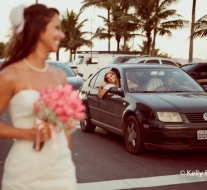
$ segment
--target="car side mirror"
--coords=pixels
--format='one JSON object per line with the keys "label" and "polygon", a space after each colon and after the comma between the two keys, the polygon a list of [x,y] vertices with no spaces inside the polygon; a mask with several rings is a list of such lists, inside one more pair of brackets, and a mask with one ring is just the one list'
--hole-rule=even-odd
{"label": "car side mirror", "polygon": [[207,92],[207,85],[202,85],[202,88],[205,89],[203,90]]}
{"label": "car side mirror", "polygon": [[117,87],[111,87],[108,92],[113,94],[118,95],[122,97],[124,97],[124,93],[123,90]]}
{"label": "car side mirror", "polygon": [[82,73],[78,73],[77,71],[77,74],[81,77],[83,77],[83,74]]}

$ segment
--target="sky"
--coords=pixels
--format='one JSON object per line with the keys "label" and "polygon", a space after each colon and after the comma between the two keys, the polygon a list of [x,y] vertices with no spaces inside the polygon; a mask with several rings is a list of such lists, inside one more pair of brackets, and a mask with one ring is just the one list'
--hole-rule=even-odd
{"label": "sky", "polygon": [[[167,53],[173,58],[177,58],[188,59],[189,49],[189,44],[190,26],[184,29],[180,30],[173,31],[171,37],[166,36],[162,37],[157,37],[156,44],[156,48],[159,48],[161,52]],[[23,3],[27,5],[30,5],[36,2],[36,0],[0,0],[0,41],[7,42],[10,26],[9,15],[10,11],[13,7]],[[97,27],[101,26],[101,20],[96,16],[100,14],[106,18],[106,12],[97,8],[88,8],[81,14],[80,21],[88,19],[84,28],[83,27],[84,31],[89,31],[96,32]],[[69,10],[73,10],[78,13],[82,5],[82,0],[38,0],[38,2],[44,4],[49,7],[54,7],[58,9],[60,13],[64,13],[67,9]],[[177,13],[183,16],[182,19],[191,21],[191,17],[192,5],[193,0],[181,0],[177,3],[172,6],[173,9],[177,10]],[[203,60],[207,60],[207,37],[203,38],[199,38],[194,40],[194,49],[193,58],[198,58]],[[197,0],[196,9],[196,20],[207,14],[207,0]],[[92,49],[94,51],[108,51],[107,40],[93,40],[94,45]],[[133,42],[132,49],[135,50],[139,50],[138,46],[137,44],[141,45],[143,39],[136,37]],[[60,61],[68,61],[69,55],[62,50],[60,53]],[[112,52],[116,50],[116,41],[112,40],[111,48]],[[87,47],[83,47],[81,50],[89,51],[90,49]],[[54,59],[54,54],[50,56]]]}

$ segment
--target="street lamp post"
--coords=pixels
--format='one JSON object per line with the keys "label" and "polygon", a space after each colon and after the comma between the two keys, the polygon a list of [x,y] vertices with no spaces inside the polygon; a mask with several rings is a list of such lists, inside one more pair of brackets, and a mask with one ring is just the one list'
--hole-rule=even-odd
{"label": "street lamp post", "polygon": [[[92,41],[92,23],[94,19],[93,20],[93,16],[94,8],[91,7],[91,43]],[[91,46],[91,62],[92,60],[92,44]]]}

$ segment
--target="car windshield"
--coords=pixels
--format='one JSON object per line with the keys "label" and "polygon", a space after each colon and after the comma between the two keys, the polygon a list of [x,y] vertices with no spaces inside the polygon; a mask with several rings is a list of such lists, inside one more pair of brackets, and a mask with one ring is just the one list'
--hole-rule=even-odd
{"label": "car windshield", "polygon": [[141,69],[143,70],[137,69],[129,69],[125,71],[126,77],[126,81],[128,89],[129,92],[134,93],[144,92],[146,93],[151,92],[155,93],[164,92],[179,92],[200,91],[204,91],[200,85],[192,78],[182,70],[180,69]]}
{"label": "car windshield", "polygon": [[84,59],[84,57],[79,57],[74,60],[73,65],[78,65],[83,63]]}

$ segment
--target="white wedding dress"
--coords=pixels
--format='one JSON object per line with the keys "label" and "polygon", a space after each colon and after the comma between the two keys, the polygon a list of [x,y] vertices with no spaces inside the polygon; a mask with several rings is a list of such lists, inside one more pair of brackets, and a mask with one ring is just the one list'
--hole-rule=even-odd
{"label": "white wedding dress", "polygon": [[[51,140],[47,141],[39,152],[36,152],[33,148],[34,142],[27,140],[15,140],[11,149],[7,157],[4,168],[4,172],[2,182],[2,190],[76,190],[76,177],[75,168],[74,164],[71,159],[71,153],[68,147],[67,139],[62,130],[57,135],[58,150],[54,151],[52,149],[52,145]],[[39,92],[35,90],[29,89],[19,91],[16,95],[14,95],[9,104],[9,110],[12,121],[14,126],[18,128],[28,129],[34,127],[34,122],[36,117],[34,107],[34,103],[39,97]]]}

